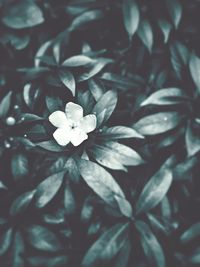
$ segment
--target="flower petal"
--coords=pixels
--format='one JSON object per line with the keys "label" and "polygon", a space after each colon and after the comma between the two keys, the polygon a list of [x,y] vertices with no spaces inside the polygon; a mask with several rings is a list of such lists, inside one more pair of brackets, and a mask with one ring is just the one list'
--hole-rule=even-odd
{"label": "flower petal", "polygon": [[68,124],[67,122],[67,118],[65,113],[62,111],[56,111],[52,113],[49,117],[50,118],[48,118],[51,123],[52,124],[56,127],[62,127],[67,124]]}
{"label": "flower petal", "polygon": [[95,115],[93,114],[89,114],[91,115],[88,115],[82,118],[80,122],[80,126],[86,133],[93,132],[91,131],[95,130],[97,124],[97,120]]}
{"label": "flower petal", "polygon": [[71,131],[70,136],[70,140],[73,145],[76,146],[80,145],[82,142],[88,138],[88,135],[80,128],[78,127],[72,130]]}
{"label": "flower petal", "polygon": [[66,130],[68,129],[62,128],[58,128],[53,134],[53,136],[57,143],[62,146],[66,146],[70,141],[69,138],[70,135],[68,131]]}
{"label": "flower petal", "polygon": [[81,119],[83,118],[83,108],[79,105],[72,102],[70,102],[66,104],[65,110],[67,118],[72,120],[76,122],[77,122]]}

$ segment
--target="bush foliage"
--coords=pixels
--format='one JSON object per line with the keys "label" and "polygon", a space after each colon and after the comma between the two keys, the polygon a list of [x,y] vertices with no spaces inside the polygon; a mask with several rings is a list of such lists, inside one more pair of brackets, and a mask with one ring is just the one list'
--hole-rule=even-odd
{"label": "bush foliage", "polygon": [[181,267],[200,266],[200,192],[199,188],[200,112],[200,0],[74,0],[70,1],[36,0],[0,0],[0,50],[1,54],[0,77],[0,260],[1,267],[109,267],[169,267],[174,266]]}

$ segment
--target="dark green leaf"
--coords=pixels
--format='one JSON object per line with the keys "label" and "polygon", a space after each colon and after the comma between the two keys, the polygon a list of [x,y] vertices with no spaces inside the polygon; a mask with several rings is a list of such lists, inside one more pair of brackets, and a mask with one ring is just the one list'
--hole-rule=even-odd
{"label": "dark green leaf", "polygon": [[194,128],[193,130],[193,126],[191,122],[189,122],[187,126],[186,132],[185,136],[186,146],[188,157],[190,157],[197,153],[200,149],[200,138],[199,133],[195,133]]}
{"label": "dark green leaf", "polygon": [[100,20],[104,16],[102,11],[100,10],[90,10],[88,11],[87,11],[83,13],[74,19],[71,24],[69,28],[70,31],[73,31],[88,23],[94,22],[96,20]]}
{"label": "dark green leaf", "polygon": [[137,32],[141,40],[151,54],[152,51],[153,43],[153,33],[152,28],[150,24],[147,20],[141,20],[139,26],[139,27]]}
{"label": "dark green leaf", "polygon": [[38,208],[42,208],[50,202],[54,197],[60,188],[62,183],[64,174],[66,172],[62,171],[61,171],[50,176],[43,181],[37,186],[35,196],[35,206]]}
{"label": "dark green leaf", "polygon": [[61,245],[55,234],[46,228],[40,225],[33,225],[26,229],[27,237],[27,238],[30,244],[35,248],[43,251],[54,252],[58,251],[61,249]]}
{"label": "dark green leaf", "polygon": [[[132,217],[132,211],[129,203],[126,201],[125,196],[122,190],[110,173],[109,173],[102,167],[95,163],[88,160],[82,160],[84,159],[80,160],[79,159],[78,165],[81,175],[87,184],[93,189],[95,193],[101,197],[104,201],[114,207],[119,207],[122,213],[126,216]],[[120,205],[124,205],[124,203],[127,207],[127,210],[121,210]]]}
{"label": "dark green leaf", "polygon": [[103,233],[100,237],[90,248],[86,254],[82,262],[81,266],[85,267],[89,267],[96,266],[97,263],[101,262],[101,263],[109,261],[116,255],[123,246],[126,241],[128,236],[129,224],[120,223],[115,225]]}
{"label": "dark green leaf", "polygon": [[[103,95],[98,101],[94,107],[92,111],[97,117],[97,125],[98,127],[102,124],[104,123],[109,119],[113,112],[116,106],[117,102],[117,93],[114,91],[110,91],[112,90],[108,91],[104,94]],[[104,116],[102,118],[101,115],[103,111]]]}
{"label": "dark green leaf", "polygon": [[200,237],[200,222],[196,223],[187,229],[180,237],[180,241],[184,244],[185,244],[199,237]]}
{"label": "dark green leaf", "polygon": [[24,254],[25,247],[23,239],[21,234],[19,233],[21,232],[16,232],[15,234],[14,241],[12,245],[12,267],[24,267],[25,265],[23,254]]}
{"label": "dark green leaf", "polygon": [[28,160],[25,154],[19,153],[21,154],[15,154],[12,159],[11,164],[11,170],[13,175],[15,179],[19,179],[27,175],[28,175],[29,171]]}
{"label": "dark green leaf", "polygon": [[82,73],[77,79],[78,83],[79,82],[85,81],[93,77],[99,73],[105,66],[111,63],[113,63],[113,60],[111,59],[105,58],[101,57],[103,58],[99,58],[95,60],[92,61],[94,62],[90,64],[90,66],[87,71]]}
{"label": "dark green leaf", "polygon": [[89,79],[88,82],[89,86],[89,90],[90,90],[95,100],[97,101],[101,98],[104,93],[105,90],[102,84],[98,81],[94,79]]}
{"label": "dark green leaf", "polygon": [[12,5],[8,5],[3,14],[2,21],[5,25],[11,28],[16,29],[20,29],[29,28],[35,26],[44,22],[44,18],[42,12],[38,6],[31,0],[23,0],[23,1],[16,3],[12,3]]}
{"label": "dark green leaf", "polygon": [[154,207],[159,204],[159,203],[167,193],[171,185],[172,181],[172,172],[168,167],[168,165],[164,164],[163,164],[159,170],[154,174],[146,184],[143,189],[136,204],[136,213],[139,214],[148,211]]}
{"label": "dark green leaf", "polygon": [[165,258],[162,247],[161,246],[149,227],[145,222],[141,221],[137,221],[135,224],[136,228],[140,234],[141,235],[140,240],[141,238],[141,243],[145,254],[152,266],[159,267],[166,267]]}
{"label": "dark green leaf", "polygon": [[136,31],[138,27],[140,18],[140,14],[138,6],[136,1],[134,0],[123,0],[122,11],[123,9],[123,15],[124,25],[126,30],[128,34],[130,39],[131,39],[134,34]]}
{"label": "dark green leaf", "polygon": [[165,89],[161,89],[153,93],[146,99],[141,103],[141,106],[150,105],[148,104],[163,105],[171,105],[175,104],[180,103],[185,99],[183,97],[184,95],[180,88],[163,88]]}
{"label": "dark green leaf", "polygon": [[9,229],[7,230],[1,235],[0,240],[0,256],[1,256],[6,253],[6,252],[10,246],[11,244],[12,239],[13,231],[12,229]]}
{"label": "dark green leaf", "polygon": [[76,86],[75,81],[73,74],[69,71],[60,70],[59,72],[59,76],[62,82],[71,92],[74,97],[75,95],[75,90]]}
{"label": "dark green leaf", "polygon": [[166,0],[166,2],[167,8],[175,27],[177,28],[180,22],[182,15],[182,6],[180,1],[178,0]]}
{"label": "dark green leaf", "polygon": [[24,212],[29,205],[33,198],[35,193],[35,190],[31,190],[33,191],[26,192],[18,196],[14,201],[11,206],[10,211],[10,215],[15,216],[19,214],[20,213]]}
{"label": "dark green leaf", "polygon": [[11,100],[12,93],[11,91],[7,93],[1,101],[0,104],[0,118],[2,118],[6,116],[9,110],[10,106],[11,102],[10,104]]}
{"label": "dark green leaf", "polygon": [[176,42],[170,47],[171,57],[171,59],[172,65],[177,75],[177,76],[180,80],[182,79],[183,71],[185,67],[188,63],[190,55],[189,51],[188,50],[182,43]]}
{"label": "dark green leaf", "polygon": [[69,67],[78,67],[86,65],[90,63],[92,63],[93,59],[91,59],[91,58],[84,55],[75,55],[77,56],[73,56],[65,60],[62,64],[62,66]]}
{"label": "dark green leaf", "polygon": [[135,130],[129,127],[123,126],[112,126],[114,127],[107,128],[103,128],[103,131],[101,132],[101,136],[109,140],[123,139],[128,138],[145,138],[142,135]]}
{"label": "dark green leaf", "polygon": [[168,42],[170,31],[171,33],[172,26],[168,21],[160,19],[159,21],[158,19],[158,24],[164,36],[164,42],[167,43],[167,40]]}
{"label": "dark green leaf", "polygon": [[40,142],[36,144],[37,146],[46,150],[54,152],[59,152],[63,151],[63,147],[59,146],[55,141],[42,141],[44,142]]}
{"label": "dark green leaf", "polygon": [[114,150],[104,146],[95,145],[91,151],[92,156],[93,156],[98,163],[108,168],[115,170],[122,170],[126,171],[128,170],[124,167],[122,162],[120,162],[120,159]]}
{"label": "dark green leaf", "polygon": [[154,135],[163,133],[170,130],[174,128],[180,124],[182,120],[182,116],[179,113],[175,112],[160,112],[155,114],[146,116],[146,117],[140,119],[137,123],[133,125],[133,128],[141,134],[144,135]]}
{"label": "dark green leaf", "polygon": [[190,58],[189,65],[190,72],[193,80],[195,84],[199,94],[200,92],[200,58],[198,57],[194,54],[192,54]]}

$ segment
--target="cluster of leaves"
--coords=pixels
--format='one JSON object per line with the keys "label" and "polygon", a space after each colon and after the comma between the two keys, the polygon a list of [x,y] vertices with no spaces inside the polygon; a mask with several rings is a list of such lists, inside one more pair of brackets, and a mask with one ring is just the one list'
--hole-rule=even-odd
{"label": "cluster of leaves", "polygon": [[[200,154],[200,33],[199,22],[200,0],[172,0],[74,0],[70,1],[36,0],[0,0],[0,50],[1,54],[0,77],[0,230],[0,267],[60,267],[64,266],[83,267],[139,267],[196,266],[200,265],[200,215],[199,211],[200,195],[198,176],[198,166]],[[84,115],[95,114],[97,121],[96,128],[81,145],[75,147],[71,144],[60,146],[53,137],[54,128],[48,120],[49,115],[58,110],[63,111],[67,102],[74,102],[83,107]]]}

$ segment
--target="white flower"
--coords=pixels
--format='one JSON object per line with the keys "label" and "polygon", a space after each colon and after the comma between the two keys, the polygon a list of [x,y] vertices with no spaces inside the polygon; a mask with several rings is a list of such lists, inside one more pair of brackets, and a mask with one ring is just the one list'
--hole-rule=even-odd
{"label": "white flower", "polygon": [[65,112],[61,111],[56,111],[52,113],[49,117],[49,121],[57,128],[53,134],[53,136],[57,143],[62,146],[66,146],[70,141],[74,146],[76,146],[80,145],[83,141],[87,139],[88,137],[87,133],[89,133],[95,130],[97,121],[95,115],[93,114],[87,115],[83,118],[83,109],[80,105],[70,102],[68,103],[67,103],[65,108]]}

